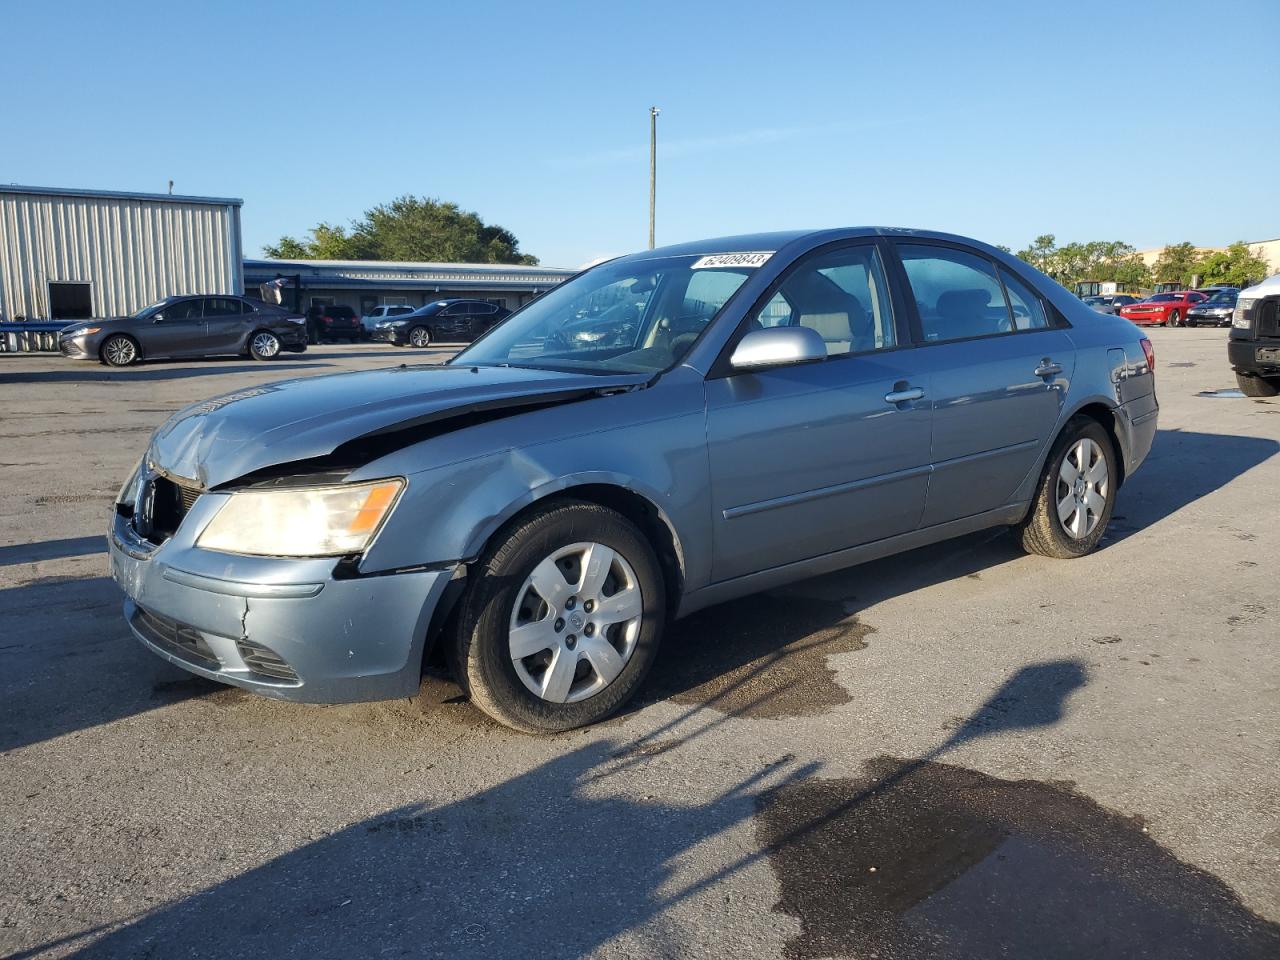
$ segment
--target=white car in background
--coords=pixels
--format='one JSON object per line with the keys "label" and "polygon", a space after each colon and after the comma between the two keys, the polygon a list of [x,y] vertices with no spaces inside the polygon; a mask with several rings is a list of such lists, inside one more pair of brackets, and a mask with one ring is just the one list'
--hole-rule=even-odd
{"label": "white car in background", "polygon": [[399,316],[403,316],[412,313],[414,308],[407,305],[383,305],[375,307],[369,314],[361,317],[360,321],[363,331],[367,334],[371,333],[378,322]]}

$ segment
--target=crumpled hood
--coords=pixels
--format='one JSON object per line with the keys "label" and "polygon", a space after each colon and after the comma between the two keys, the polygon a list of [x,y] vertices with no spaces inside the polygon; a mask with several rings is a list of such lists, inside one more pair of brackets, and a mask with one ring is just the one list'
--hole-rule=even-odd
{"label": "crumpled hood", "polygon": [[288,380],[240,390],[189,406],[173,415],[153,436],[148,457],[163,470],[198,482],[204,488],[216,487],[263,468],[326,455],[348,441],[425,424],[459,414],[521,406],[563,396],[568,399],[600,391],[638,386],[647,382],[647,374],[589,375],[523,368],[419,365]]}

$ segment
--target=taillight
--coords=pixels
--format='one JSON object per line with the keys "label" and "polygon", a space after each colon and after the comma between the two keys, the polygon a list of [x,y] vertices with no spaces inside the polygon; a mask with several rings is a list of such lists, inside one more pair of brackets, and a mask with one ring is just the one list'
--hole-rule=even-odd
{"label": "taillight", "polygon": [[1154,374],[1155,364],[1155,354],[1153,346],[1150,340],[1144,337],[1140,339],[1140,344],[1143,350],[1150,371]]}
{"label": "taillight", "polygon": [[322,322],[327,325],[331,325],[333,322],[332,318],[328,316],[322,316]]}

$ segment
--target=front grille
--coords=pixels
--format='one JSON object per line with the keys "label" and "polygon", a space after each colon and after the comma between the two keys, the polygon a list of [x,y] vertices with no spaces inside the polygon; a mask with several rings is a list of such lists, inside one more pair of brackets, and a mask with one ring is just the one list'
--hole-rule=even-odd
{"label": "front grille", "polygon": [[145,531],[139,526],[139,532],[144,532],[147,539],[158,544],[172,537],[198,498],[205,491],[192,483],[158,475],[152,480],[153,488],[149,516],[145,518]]}
{"label": "front grille", "polygon": [[1257,330],[1259,336],[1272,337],[1280,337],[1280,297],[1269,297],[1259,302],[1256,308],[1258,312]]}
{"label": "front grille", "polygon": [[135,610],[130,623],[142,636],[155,645],[183,659],[208,669],[220,669],[221,663],[198,631],[188,625],[138,606]]}
{"label": "front grille", "polygon": [[237,641],[237,648],[247,667],[255,673],[271,678],[295,682],[299,679],[292,667],[277,654],[268,648],[242,638]]}

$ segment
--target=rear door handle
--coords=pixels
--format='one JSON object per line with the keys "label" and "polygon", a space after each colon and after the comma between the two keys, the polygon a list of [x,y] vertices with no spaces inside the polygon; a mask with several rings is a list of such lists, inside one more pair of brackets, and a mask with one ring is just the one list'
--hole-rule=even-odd
{"label": "rear door handle", "polygon": [[885,395],[884,399],[886,403],[894,404],[922,399],[925,394],[924,389],[916,387],[891,391]]}
{"label": "rear door handle", "polygon": [[1064,371],[1061,364],[1054,362],[1049,358],[1044,358],[1034,372],[1037,377],[1047,377],[1059,375]]}

